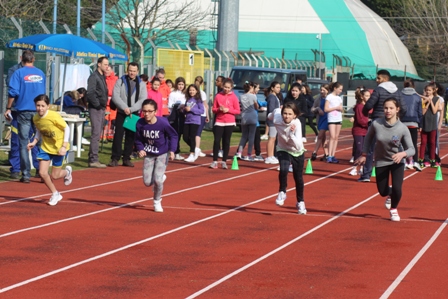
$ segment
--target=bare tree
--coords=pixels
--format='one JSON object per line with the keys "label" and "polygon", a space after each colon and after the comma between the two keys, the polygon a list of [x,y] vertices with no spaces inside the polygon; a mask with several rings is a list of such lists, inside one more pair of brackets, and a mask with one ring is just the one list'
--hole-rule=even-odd
{"label": "bare tree", "polygon": [[411,51],[411,54],[417,67],[419,66],[419,75],[429,78],[440,72],[435,69],[444,70],[443,78],[439,76],[439,80],[445,81],[448,80],[447,74],[448,64],[448,28],[445,26],[448,19],[448,0],[401,0],[396,3],[398,8],[402,10],[403,25],[407,29],[407,33],[403,38],[405,43]]}
{"label": "bare tree", "polygon": [[190,0],[119,0],[109,12],[108,26],[112,26],[127,37],[131,45],[132,56],[134,61],[140,62],[140,49],[139,42],[144,45],[146,51],[149,47],[148,39],[152,39],[156,45],[167,41],[168,39],[178,43],[186,43],[189,39],[189,32],[195,32],[196,28],[203,29],[210,22],[211,12],[211,6],[205,7],[200,7],[200,1]]}

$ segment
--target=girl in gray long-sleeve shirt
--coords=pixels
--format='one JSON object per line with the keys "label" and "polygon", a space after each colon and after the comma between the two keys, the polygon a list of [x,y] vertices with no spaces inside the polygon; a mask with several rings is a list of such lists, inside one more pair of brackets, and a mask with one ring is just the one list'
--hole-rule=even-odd
{"label": "girl in gray long-sleeve shirt", "polygon": [[[415,151],[409,131],[405,125],[399,121],[398,116],[400,109],[399,102],[394,98],[389,98],[384,101],[384,111],[385,117],[377,119],[373,122],[369,129],[365,138],[362,157],[357,159],[356,164],[364,164],[366,159],[365,157],[370,148],[372,142],[376,137],[376,145],[374,154],[376,170],[376,182],[379,193],[383,196],[387,196],[385,204],[386,208],[390,209],[391,221],[401,221],[397,211],[397,207],[402,195],[402,187],[404,176],[404,159],[413,155]],[[392,179],[392,188],[389,187],[389,175]]]}

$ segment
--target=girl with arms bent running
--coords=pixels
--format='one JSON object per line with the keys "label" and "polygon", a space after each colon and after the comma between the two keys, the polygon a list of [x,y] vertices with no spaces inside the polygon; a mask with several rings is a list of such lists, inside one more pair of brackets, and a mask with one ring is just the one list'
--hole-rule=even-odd
{"label": "girl with arms bent running", "polygon": [[[387,196],[385,203],[385,207],[390,210],[391,221],[400,221],[400,217],[397,211],[398,205],[402,196],[402,187],[404,176],[404,159],[413,155],[415,151],[408,128],[398,119],[398,114],[400,110],[399,101],[393,97],[385,100],[383,105],[385,117],[374,120],[369,128],[364,141],[362,156],[355,161],[355,164],[363,165],[366,160],[366,156],[371,146],[372,141],[376,138],[376,144],[374,153],[376,170],[376,180],[377,188],[381,196]],[[391,176],[392,187],[389,187],[389,176]]]}

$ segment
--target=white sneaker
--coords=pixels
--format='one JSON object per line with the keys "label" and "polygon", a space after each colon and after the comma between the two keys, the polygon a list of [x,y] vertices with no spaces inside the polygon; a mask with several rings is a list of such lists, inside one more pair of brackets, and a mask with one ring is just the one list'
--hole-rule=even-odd
{"label": "white sneaker", "polygon": [[223,150],[219,150],[218,155],[219,158],[222,158],[223,156]]}
{"label": "white sneaker", "polygon": [[397,211],[397,209],[394,209],[390,210],[391,221],[398,222],[400,221],[400,217]]}
{"label": "white sneaker", "polygon": [[354,158],[353,155],[349,161],[349,163],[354,163]]}
{"label": "white sneaker", "polygon": [[48,203],[48,205],[53,206],[54,206],[63,198],[61,194],[58,191],[57,193],[52,195]]}
{"label": "white sneaker", "polygon": [[262,135],[260,138],[260,140],[268,140],[269,136],[268,138],[268,135],[264,134],[266,135]]}
{"label": "white sneaker", "polygon": [[194,162],[196,159],[194,154],[190,154],[188,158],[184,159],[185,162]]}
{"label": "white sneaker", "polygon": [[358,175],[357,167],[353,167],[349,174],[352,176],[354,176]]}
{"label": "white sneaker", "polygon": [[286,193],[282,191],[281,190],[278,194],[278,196],[276,200],[276,205],[281,206],[283,206],[287,196],[286,197]]}
{"label": "white sneaker", "polygon": [[64,178],[64,184],[67,186],[71,184],[72,182],[72,167],[70,166],[66,166],[65,171],[66,169],[67,173],[65,177]]}
{"label": "white sneaker", "polygon": [[405,168],[409,169],[413,169],[414,168],[414,164],[412,163],[408,163],[410,164],[406,164]]}
{"label": "white sneaker", "polygon": [[237,156],[238,159],[242,159],[242,153],[240,152],[238,152],[234,155]]}
{"label": "white sneaker", "polygon": [[293,171],[293,166],[291,165],[290,165],[288,170],[290,170],[288,171],[292,173]]}
{"label": "white sneaker", "polygon": [[200,151],[198,155],[200,157],[206,157],[206,154],[201,151]]}
{"label": "white sneaker", "polygon": [[184,156],[183,158],[180,154],[176,154],[174,159],[177,160],[181,160],[179,161],[184,160]]}
{"label": "white sneaker", "polygon": [[273,157],[267,157],[264,162],[267,164],[277,164],[279,163],[277,159],[276,158],[272,156]]}
{"label": "white sneaker", "polygon": [[86,138],[82,137],[82,141],[81,144],[84,145],[90,145],[90,143]]}
{"label": "white sneaker", "polygon": [[298,214],[301,215],[305,215],[307,214],[307,210],[306,210],[304,201],[301,201],[297,203],[296,206],[298,210]]}
{"label": "white sneaker", "polygon": [[74,150],[72,151],[77,151],[78,148],[77,145],[73,145],[72,149]]}
{"label": "white sneaker", "polygon": [[195,160],[198,158],[201,152],[201,149],[199,148],[195,148],[194,156]]}
{"label": "white sneaker", "polygon": [[413,167],[415,170],[421,172],[422,170],[420,164],[418,162],[414,162]]}
{"label": "white sneaker", "polygon": [[314,142],[315,143],[317,143],[318,139],[318,136],[316,136]]}
{"label": "white sneaker", "polygon": [[390,196],[388,196],[385,201],[385,202],[384,206],[385,204],[386,209],[390,210],[391,208],[391,200]]}
{"label": "white sneaker", "polygon": [[163,211],[162,205],[161,204],[161,200],[157,201],[154,201],[154,211],[157,212],[162,213]]}
{"label": "white sneaker", "polygon": [[307,142],[307,139],[304,137],[302,137],[302,142],[305,143]]}
{"label": "white sneaker", "polygon": [[164,183],[167,178],[168,177],[164,174],[162,178],[162,183]]}
{"label": "white sneaker", "polygon": [[227,162],[222,161],[221,164],[222,169],[228,169],[228,167],[226,163]]}

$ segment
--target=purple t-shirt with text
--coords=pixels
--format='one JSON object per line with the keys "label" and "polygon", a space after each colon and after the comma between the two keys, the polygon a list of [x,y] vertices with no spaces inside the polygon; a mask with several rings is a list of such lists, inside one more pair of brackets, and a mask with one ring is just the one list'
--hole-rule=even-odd
{"label": "purple t-shirt with text", "polygon": [[158,156],[167,153],[168,151],[175,152],[177,148],[178,135],[174,129],[169,123],[167,119],[163,117],[156,116],[157,122],[153,124],[147,123],[143,117],[137,122],[136,127],[135,144],[137,151],[143,150],[149,155]]}

